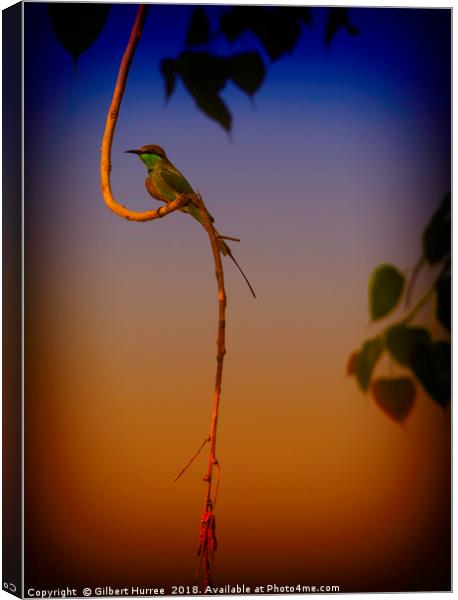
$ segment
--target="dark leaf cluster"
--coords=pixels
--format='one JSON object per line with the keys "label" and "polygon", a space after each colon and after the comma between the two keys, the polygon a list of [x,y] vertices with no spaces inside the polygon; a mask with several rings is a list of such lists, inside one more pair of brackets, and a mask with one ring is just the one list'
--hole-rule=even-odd
{"label": "dark leaf cluster", "polygon": [[[243,6],[228,6],[219,16],[217,26],[213,28],[207,6],[197,6],[192,13],[185,40],[185,49],[175,58],[163,58],[159,64],[165,85],[165,93],[167,100],[173,94],[177,78],[180,78],[200,110],[228,131],[232,128],[232,116],[220,93],[229,80],[250,97],[259,90],[266,76],[266,65],[261,52],[256,49],[223,57],[212,51],[213,43],[221,35],[230,45],[246,33],[257,40],[270,61],[275,61],[296,49],[304,27],[312,25],[312,13],[309,7]],[[94,43],[104,26],[110,5],[89,3],[49,3],[48,9],[52,27],[60,43],[71,55],[75,65],[80,55]],[[324,45],[328,46],[340,29],[354,36],[359,30],[349,22],[348,8],[329,8]]]}
{"label": "dark leaf cluster", "polygon": [[310,8],[304,7],[274,7],[252,6],[235,6],[222,14],[219,22],[220,30],[228,41],[232,43],[245,33],[249,32],[258,38],[270,60],[274,61],[293,51],[301,35],[301,28],[303,24],[310,25],[312,21]]}
{"label": "dark leaf cluster", "polygon": [[[364,342],[360,349],[351,354],[347,367],[347,373],[355,376],[359,386],[365,392],[370,389],[377,404],[384,412],[397,421],[406,419],[414,404],[416,392],[415,381],[406,376],[391,379],[381,378],[373,380],[373,372],[384,351],[397,364],[408,370],[435,402],[444,407],[449,403],[451,396],[451,346],[449,341],[433,341],[431,334],[426,328],[412,325],[411,321],[429,298],[434,297],[434,313],[439,323],[449,332],[451,328],[451,196],[447,194],[423,232],[422,241],[423,254],[419,264],[442,265],[440,272],[432,286],[408,312],[395,324],[387,327],[377,336]],[[398,307],[407,287],[406,275],[393,265],[383,264],[374,270],[369,281],[369,312],[372,322],[385,317]]]}
{"label": "dark leaf cluster", "polygon": [[274,61],[295,48],[301,34],[301,23],[311,23],[310,11],[306,8],[294,8],[243,6],[230,7],[219,16],[218,29],[213,32],[206,8],[199,6],[194,9],[191,17],[186,38],[187,49],[176,58],[166,58],[161,61],[161,70],[165,84],[165,92],[167,100],[173,93],[178,76],[201,111],[216,121],[228,132],[232,126],[232,116],[220,93],[229,80],[250,97],[259,89],[265,79],[266,67],[260,52],[255,50],[224,56],[216,54],[210,50],[212,40],[221,35],[231,44],[247,31],[258,38],[269,58]]}
{"label": "dark leaf cluster", "polygon": [[219,94],[229,80],[234,83],[237,87],[251,97],[263,82],[265,75],[264,63],[256,51],[235,54],[227,57],[217,56],[205,51],[184,51],[176,59],[166,58],[161,63],[161,71],[165,81],[166,97],[170,98],[175,88],[176,80],[179,77],[199,108],[208,116],[219,122],[222,127],[227,130],[231,130],[232,118],[230,112]]}
{"label": "dark leaf cluster", "polygon": [[[255,50],[224,57],[215,54],[209,50],[212,41],[221,34],[230,45],[243,35],[248,33],[258,40],[270,61],[275,61],[294,50],[301,36],[303,25],[312,25],[312,14],[309,7],[292,7],[236,6],[230,7],[220,15],[217,29],[213,32],[206,8],[199,6],[193,11],[186,37],[187,50],[179,55],[176,59],[166,58],[161,63],[161,71],[164,78],[166,98],[170,97],[174,90],[176,78],[180,77],[197,105],[206,115],[219,123],[228,132],[232,125],[232,115],[219,94],[229,79],[240,89],[251,97],[261,87],[266,75],[266,66],[260,52]],[[325,41],[327,46],[341,27],[353,35],[358,31],[350,23],[348,17],[348,9],[331,8],[329,14]]]}

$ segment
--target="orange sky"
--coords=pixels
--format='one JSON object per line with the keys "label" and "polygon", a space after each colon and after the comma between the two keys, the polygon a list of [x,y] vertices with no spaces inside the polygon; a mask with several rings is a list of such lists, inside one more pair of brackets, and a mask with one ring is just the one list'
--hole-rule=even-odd
{"label": "orange sky", "polygon": [[[405,426],[391,422],[344,372],[347,354],[371,332],[364,314],[365,281],[342,291],[336,315],[334,295],[309,291],[319,289],[319,279],[309,286],[292,276],[287,285],[270,285],[277,275],[273,263],[251,268],[260,298],[254,302],[229,266],[228,351],[224,376],[218,455],[222,466],[222,484],[217,513],[220,544],[215,567],[219,583],[264,582],[268,573],[278,582],[339,584],[345,589],[411,589],[417,576],[421,582],[438,580],[447,550],[449,487],[449,415],[421,393]],[[98,582],[162,581],[189,583],[194,569],[198,522],[203,500],[204,456],[177,483],[172,480],[208,432],[214,371],[215,293],[207,264],[194,265],[201,286],[187,286],[188,274],[178,255],[168,257],[169,268],[161,273],[153,260],[148,275],[122,268],[122,248],[117,256],[97,258],[109,266],[96,271],[93,263],[72,266],[72,255],[65,255],[66,275],[64,281],[44,267],[35,270],[48,276],[29,279],[34,298],[28,325],[27,392],[28,502],[36,541],[47,541],[47,561],[59,556],[59,570]],[[197,254],[206,252],[204,245],[196,229]],[[392,366],[380,363],[380,373],[390,373]],[[157,290],[171,299],[161,303]],[[288,274],[277,271],[286,283]],[[183,310],[182,294],[188,297]]]}

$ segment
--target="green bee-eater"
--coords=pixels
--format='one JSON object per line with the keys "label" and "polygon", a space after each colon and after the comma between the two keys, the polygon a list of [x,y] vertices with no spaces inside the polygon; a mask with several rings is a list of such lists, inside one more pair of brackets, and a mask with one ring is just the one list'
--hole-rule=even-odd
{"label": "green bee-eater", "polygon": [[[192,187],[181,172],[172,164],[168,158],[164,149],[157,145],[146,145],[137,150],[128,150],[127,153],[137,154],[148,169],[148,176],[145,181],[146,187],[151,196],[157,200],[167,203],[174,201],[179,195],[195,193]],[[223,255],[229,256],[240,271],[254,297],[256,296],[252,287],[246,276],[240,266],[235,259],[229,247],[223,240],[221,236],[217,232],[219,248]],[[189,214],[199,221],[204,226],[204,219],[200,208],[191,203],[179,209]]]}

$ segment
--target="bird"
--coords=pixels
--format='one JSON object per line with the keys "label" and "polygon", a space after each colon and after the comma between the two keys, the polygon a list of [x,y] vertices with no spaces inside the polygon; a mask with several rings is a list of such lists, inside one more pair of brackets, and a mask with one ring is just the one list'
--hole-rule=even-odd
{"label": "bird", "polygon": [[[154,199],[167,203],[174,201],[182,194],[196,194],[191,185],[184,176],[169,159],[164,149],[158,145],[145,145],[138,149],[128,150],[124,152],[138,155],[148,170],[148,176],[145,181],[146,188],[149,193]],[[257,298],[253,288],[245,274],[233,255],[231,250],[223,238],[239,241],[237,238],[232,238],[221,236],[215,229],[219,249],[224,256],[229,256],[235,264],[242,275],[250,290],[254,298]],[[189,214],[205,227],[205,220],[201,209],[194,204],[190,203],[179,209]],[[213,216],[209,215],[212,222],[214,222]]]}

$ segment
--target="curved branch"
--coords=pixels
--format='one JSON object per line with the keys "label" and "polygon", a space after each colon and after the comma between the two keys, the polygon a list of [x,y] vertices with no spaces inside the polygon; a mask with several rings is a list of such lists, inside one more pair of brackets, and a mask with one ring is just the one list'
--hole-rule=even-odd
{"label": "curved branch", "polygon": [[125,51],[121,63],[106,121],[104,134],[102,138],[100,171],[102,195],[107,206],[117,215],[127,220],[141,222],[153,220],[164,216],[180,208],[189,202],[188,198],[180,197],[166,205],[154,210],[139,212],[130,210],[120,203],[113,197],[110,180],[111,166],[111,155],[112,143],[119,113],[121,102],[125,91],[128,74],[136,47],[141,36],[148,9],[148,5],[139,5],[134,25]]}
{"label": "curved branch", "polygon": [[[207,209],[200,194],[182,194],[173,201],[157,209],[143,212],[132,211],[116,201],[112,194],[110,182],[112,141],[132,59],[143,29],[148,7],[140,4],[128,44],[123,56],[107,118],[101,148],[101,162],[100,166],[101,190],[106,205],[116,214],[125,219],[140,222],[150,221],[164,216],[191,202],[200,208],[203,216],[203,224],[208,234],[213,254],[218,293],[217,361],[213,399],[213,407],[209,435],[202,445],[177,478],[184,472],[204,446],[207,441],[209,442],[208,468],[204,480],[207,484],[204,508],[202,513],[200,535],[201,539],[200,552],[201,564],[204,569],[204,581],[207,586],[212,580],[212,563],[216,546],[214,506],[217,498],[219,486],[219,465],[216,455],[216,438],[221,391],[224,356],[226,352],[225,343],[225,326],[226,298],[223,269],[217,234]],[[212,499],[212,481],[215,467],[218,475]]]}

